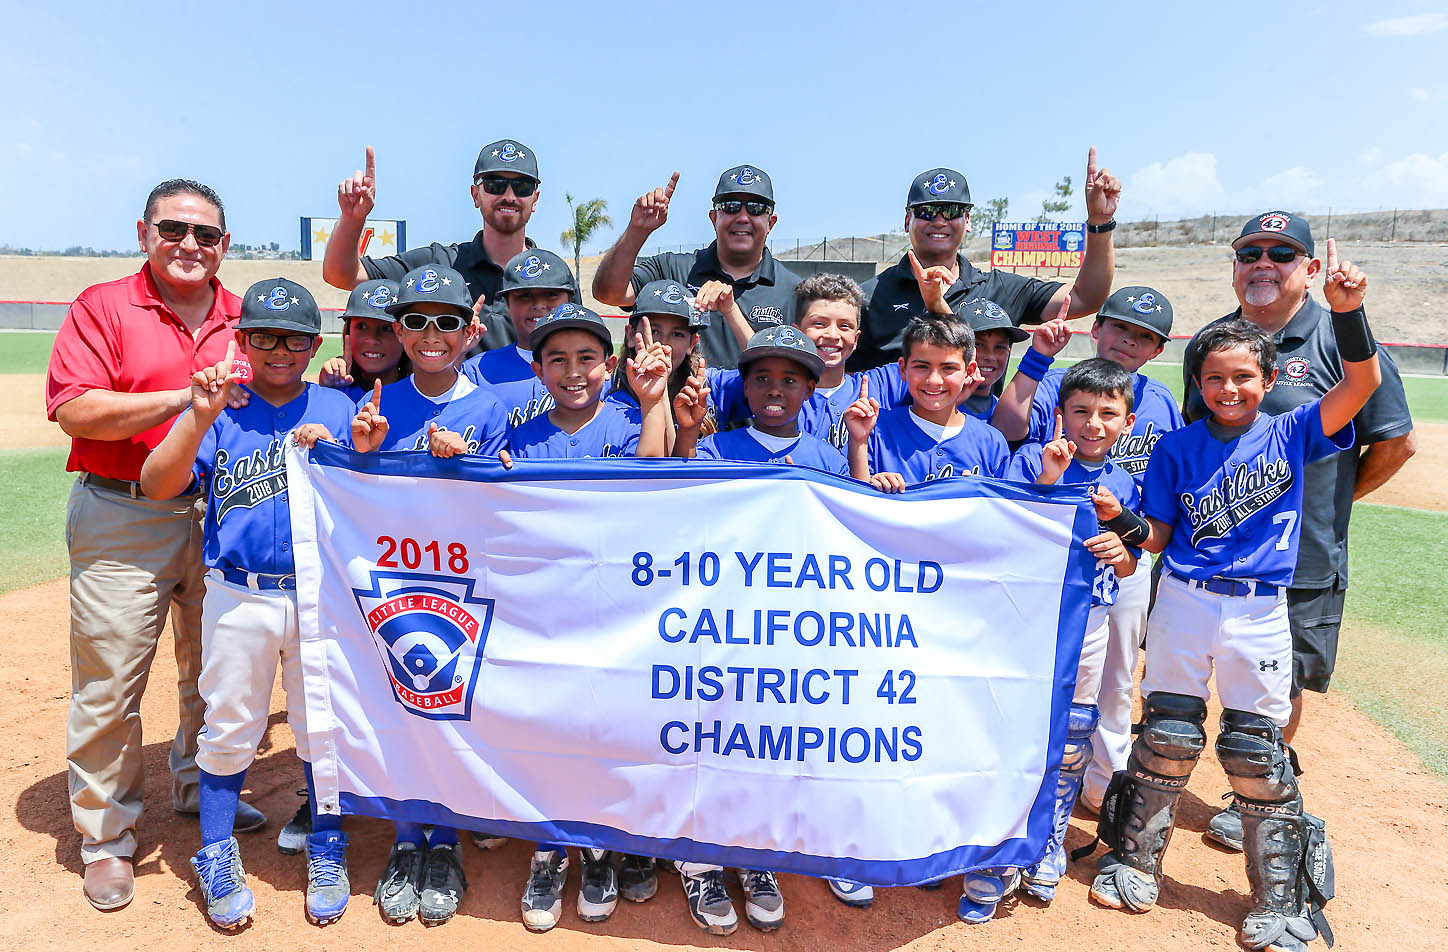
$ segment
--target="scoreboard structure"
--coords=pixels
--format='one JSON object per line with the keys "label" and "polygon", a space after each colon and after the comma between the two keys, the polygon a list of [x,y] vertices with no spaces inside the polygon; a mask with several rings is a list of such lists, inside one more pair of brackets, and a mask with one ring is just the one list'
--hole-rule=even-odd
{"label": "scoreboard structure", "polygon": [[[359,254],[380,257],[400,254],[407,249],[405,220],[369,219],[359,241]],[[326,218],[301,216],[300,221],[301,240],[300,245],[301,258],[305,260],[320,260],[325,257],[326,247],[339,220],[334,217]]]}

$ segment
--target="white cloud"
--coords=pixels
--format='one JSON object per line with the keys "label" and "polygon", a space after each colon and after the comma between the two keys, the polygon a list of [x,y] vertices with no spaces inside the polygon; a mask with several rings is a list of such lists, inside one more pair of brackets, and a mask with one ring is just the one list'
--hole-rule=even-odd
{"label": "white cloud", "polygon": [[[1271,207],[1314,207],[1321,202],[1319,191],[1325,183],[1312,168],[1299,165],[1276,172],[1258,183],[1228,188],[1220,181],[1215,154],[1193,152],[1142,168],[1128,177],[1124,198],[1138,214],[1188,217],[1216,212],[1231,213]],[[1381,159],[1370,151],[1363,158]]]}
{"label": "white cloud", "polygon": [[1433,12],[1379,20],[1365,25],[1363,29],[1368,35],[1384,37],[1414,36],[1438,32],[1448,28],[1448,13]]}
{"label": "white cloud", "polygon": [[1410,90],[1410,97],[1414,100],[1420,102],[1427,102],[1431,101],[1431,97],[1429,93],[1426,89],[1420,87],[1416,87]]}
{"label": "white cloud", "polygon": [[1361,181],[1361,194],[1376,204],[1393,205],[1403,208],[1448,208],[1448,151],[1436,157],[1422,153],[1414,153],[1386,164],[1366,174]]}
{"label": "white cloud", "polygon": [[1361,153],[1359,159],[1362,164],[1368,166],[1380,165],[1384,157],[1384,152],[1381,147],[1375,146]]}

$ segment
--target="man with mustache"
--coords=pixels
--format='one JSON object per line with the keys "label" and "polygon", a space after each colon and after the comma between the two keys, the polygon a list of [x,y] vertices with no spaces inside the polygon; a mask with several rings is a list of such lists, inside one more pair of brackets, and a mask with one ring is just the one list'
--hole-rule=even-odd
{"label": "man with mustache", "polygon": [[[754,331],[794,322],[794,289],[801,279],[776,261],[764,244],[777,219],[770,175],[751,165],[731,167],[720,176],[709,215],[717,239],[708,246],[689,253],[663,253],[639,260],[637,256],[648,236],[664,224],[679,174],[676,170],[666,186],[654,189],[635,201],[627,228],[603,259],[593,279],[593,296],[603,303],[632,308],[637,290],[653,280],[677,281],[695,295],[710,281],[723,282]],[[713,320],[700,333],[700,346],[711,367],[734,369],[741,347],[725,320]],[[710,292],[710,308],[723,313],[729,301]]]}
{"label": "man with mustache", "polygon": [[[1299,553],[1293,585],[1286,594],[1294,651],[1291,719],[1282,736],[1290,744],[1301,719],[1303,689],[1326,693],[1334,667],[1347,582],[1347,533],[1353,502],[1385,484],[1415,452],[1413,425],[1398,369],[1385,349],[1377,350],[1383,381],[1353,421],[1359,447],[1306,466]],[[1232,280],[1240,308],[1220,321],[1242,316],[1272,335],[1278,348],[1280,369],[1261,405],[1263,412],[1278,415],[1321,397],[1342,377],[1342,365],[1329,311],[1310,297],[1309,290],[1321,268],[1307,219],[1282,211],[1270,211],[1247,220],[1233,246]],[[1212,819],[1207,836],[1230,849],[1241,850],[1242,822],[1233,806]],[[1184,414],[1190,423],[1207,413],[1191,373],[1187,373]],[[1188,345],[1183,367],[1191,367],[1200,330]],[[1334,259],[1335,242],[1328,238],[1328,259]]]}
{"label": "man with mustache", "polygon": [[366,148],[365,167],[338,185],[339,220],[327,245],[323,266],[324,281],[346,291],[365,280],[383,278],[399,281],[411,270],[432,263],[452,268],[462,274],[474,299],[480,302],[479,315],[486,329],[468,353],[472,354],[512,344],[516,338],[500,293],[503,280],[503,264],[535,244],[526,235],[526,227],[538,203],[540,178],[537,160],[532,150],[515,140],[503,139],[484,146],[475,160],[471,199],[482,215],[484,226],[471,240],[446,245],[436,242],[382,259],[359,255],[359,242],[376,199],[376,179],[373,147]]}

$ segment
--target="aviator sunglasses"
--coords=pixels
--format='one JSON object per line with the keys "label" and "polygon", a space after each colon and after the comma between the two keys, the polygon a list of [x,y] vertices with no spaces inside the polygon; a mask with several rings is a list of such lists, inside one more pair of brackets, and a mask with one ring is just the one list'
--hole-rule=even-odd
{"label": "aviator sunglasses", "polygon": [[1283,264],[1292,262],[1295,258],[1305,253],[1293,247],[1285,245],[1277,245],[1265,249],[1259,246],[1250,246],[1238,249],[1234,253],[1235,258],[1238,262],[1246,264],[1258,262],[1265,251],[1270,261],[1274,263]]}
{"label": "aviator sunglasses", "polygon": [[213,247],[219,244],[224,234],[220,227],[203,224],[197,224],[168,219],[150,223],[157,230],[160,237],[166,241],[175,242],[183,241],[188,233],[194,233],[197,244],[204,247]]}

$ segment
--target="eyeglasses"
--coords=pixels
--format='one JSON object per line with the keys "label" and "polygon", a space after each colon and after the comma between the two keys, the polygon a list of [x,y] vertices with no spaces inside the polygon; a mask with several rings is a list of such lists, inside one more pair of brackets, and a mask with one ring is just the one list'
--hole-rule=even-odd
{"label": "eyeglasses", "polygon": [[188,233],[194,233],[197,244],[204,247],[213,247],[219,244],[225,233],[222,229],[216,226],[167,219],[156,222],[150,222],[163,240],[174,242],[183,241]]}
{"label": "eyeglasses", "polygon": [[1265,249],[1260,246],[1250,246],[1238,249],[1234,252],[1235,258],[1238,262],[1246,264],[1259,261],[1264,251],[1271,262],[1281,264],[1289,263],[1305,253],[1293,247],[1285,245],[1277,245]]}
{"label": "eyeglasses", "polygon": [[400,317],[400,324],[409,331],[420,332],[426,329],[429,323],[433,324],[440,332],[447,333],[457,332],[465,326],[463,317],[456,314],[426,314],[419,312],[405,312]]}
{"label": "eyeglasses", "polygon": [[967,215],[972,206],[959,203],[935,203],[913,206],[911,210],[916,217],[926,221],[933,221],[937,216],[949,220],[955,220]]}
{"label": "eyeglasses", "polygon": [[249,346],[262,351],[271,351],[276,349],[280,343],[286,350],[296,353],[306,352],[311,349],[316,339],[316,335],[300,334],[280,335],[268,332],[254,331],[249,333],[247,339]]}
{"label": "eyeglasses", "polygon": [[501,197],[511,187],[516,197],[525,198],[533,195],[537,187],[538,183],[527,177],[512,178],[492,175],[479,177],[475,184],[479,186],[488,194]]}
{"label": "eyeglasses", "polygon": [[766,202],[730,200],[713,203],[713,210],[732,216],[739,214],[741,210],[746,210],[751,217],[764,217],[773,213],[774,206]]}

